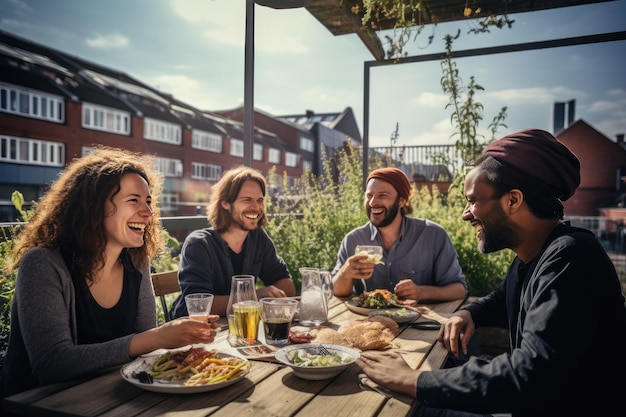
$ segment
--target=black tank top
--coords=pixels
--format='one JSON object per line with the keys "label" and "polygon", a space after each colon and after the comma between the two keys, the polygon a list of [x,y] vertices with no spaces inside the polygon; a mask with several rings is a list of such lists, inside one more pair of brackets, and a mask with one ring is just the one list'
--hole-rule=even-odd
{"label": "black tank top", "polygon": [[116,305],[110,308],[104,308],[99,305],[88,290],[84,281],[81,288],[76,288],[76,309],[78,329],[78,344],[98,343],[111,340],[134,333],[134,324],[138,313],[139,293],[140,284],[142,278],[140,272],[135,269],[131,271],[124,268],[123,287],[120,299]]}

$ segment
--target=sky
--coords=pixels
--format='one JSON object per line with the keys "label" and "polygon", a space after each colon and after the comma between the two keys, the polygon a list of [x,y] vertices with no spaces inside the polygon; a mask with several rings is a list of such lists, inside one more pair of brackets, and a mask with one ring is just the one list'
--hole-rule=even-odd
{"label": "sky", "polygon": [[[246,0],[0,0],[0,28],[7,32],[122,72],[195,107],[209,111],[225,110],[243,106],[244,90]],[[611,139],[626,131],[626,40],[603,43],[456,59],[463,85],[468,85],[471,76],[484,88],[474,99],[485,106],[478,132],[488,137],[487,127],[503,106],[507,107],[506,127],[498,131],[498,137],[530,127],[553,131],[553,103],[576,100],[575,120],[581,119]],[[254,9],[254,105],[256,109],[277,116],[289,114],[339,112],[351,106],[363,134],[364,64],[375,59],[356,35],[333,35],[305,9],[279,10],[257,5]],[[442,90],[440,61],[374,67],[370,69],[369,146],[389,146],[397,125],[396,146],[411,145],[454,144],[448,97]],[[460,31],[461,37],[453,44],[456,51],[478,48],[622,31],[626,30],[626,0],[511,15],[513,28],[494,29],[488,34],[468,34],[474,20],[428,26],[407,48],[409,56],[444,52],[444,36]],[[426,37],[433,35],[433,42],[429,44]]]}

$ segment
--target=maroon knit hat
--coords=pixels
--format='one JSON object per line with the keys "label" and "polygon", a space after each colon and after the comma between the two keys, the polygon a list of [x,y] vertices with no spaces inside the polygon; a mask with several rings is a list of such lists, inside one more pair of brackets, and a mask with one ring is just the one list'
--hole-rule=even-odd
{"label": "maroon knit hat", "polygon": [[528,175],[544,183],[554,193],[554,197],[564,201],[573,195],[580,183],[580,163],[578,159],[565,145],[560,142],[550,133],[539,129],[529,129],[513,133],[491,143],[487,146],[485,153],[503,162],[511,165]]}
{"label": "maroon knit hat", "polygon": [[367,184],[371,178],[380,179],[389,183],[395,188],[401,198],[408,200],[411,190],[411,185],[409,180],[405,173],[399,169],[395,168],[391,168],[382,168],[372,171],[367,178],[366,183]]}

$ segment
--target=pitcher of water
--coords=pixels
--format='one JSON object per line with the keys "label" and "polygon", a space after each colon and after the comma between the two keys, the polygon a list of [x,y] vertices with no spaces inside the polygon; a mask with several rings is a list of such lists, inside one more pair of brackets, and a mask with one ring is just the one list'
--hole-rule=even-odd
{"label": "pitcher of water", "polygon": [[255,283],[255,277],[252,275],[234,275],[231,280],[231,288],[230,295],[226,311],[229,328],[229,334],[228,339],[231,345],[256,344],[261,310],[261,304],[257,299]]}
{"label": "pitcher of water", "polygon": [[299,269],[302,278],[301,291],[301,297],[299,315],[299,324],[306,326],[318,326],[327,321],[328,317],[328,300],[324,290],[326,286],[319,268],[304,267]]}

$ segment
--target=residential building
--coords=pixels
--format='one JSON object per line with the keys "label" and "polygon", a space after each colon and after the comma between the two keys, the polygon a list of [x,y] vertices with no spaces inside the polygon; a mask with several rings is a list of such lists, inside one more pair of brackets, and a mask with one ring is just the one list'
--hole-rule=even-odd
{"label": "residential building", "polygon": [[[243,118],[236,118],[198,109],[150,86],[124,73],[0,31],[0,221],[15,221],[17,216],[10,198],[14,191],[20,191],[28,202],[37,200],[68,162],[89,152],[97,145],[118,147],[155,156],[158,169],[163,173],[165,180],[160,206],[164,216],[204,214],[203,206],[210,194],[210,186],[219,179],[223,171],[243,163],[244,149]],[[255,122],[252,166],[267,175],[271,170],[282,178],[284,173],[292,184],[307,169],[315,173],[320,171],[314,162],[319,161],[319,138],[305,127],[280,121],[259,111],[259,124]],[[353,116],[352,139],[360,146],[360,136]],[[279,191],[283,181],[277,181],[270,186],[273,192]],[[333,132],[336,136],[345,137],[344,133]],[[281,124],[289,127],[280,130]]]}

